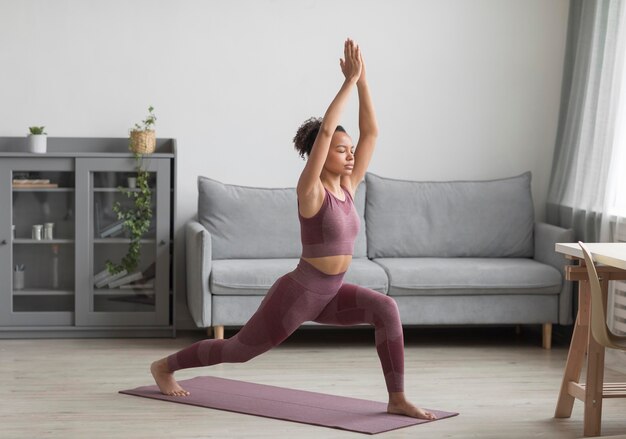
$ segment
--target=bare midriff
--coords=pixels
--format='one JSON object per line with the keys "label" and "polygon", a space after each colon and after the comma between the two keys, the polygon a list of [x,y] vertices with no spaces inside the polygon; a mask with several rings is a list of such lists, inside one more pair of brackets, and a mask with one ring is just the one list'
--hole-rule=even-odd
{"label": "bare midriff", "polygon": [[352,255],[333,255],[335,256],[330,256],[311,258],[307,258],[301,257],[312,265],[319,270],[327,274],[338,274],[347,271],[352,259]]}

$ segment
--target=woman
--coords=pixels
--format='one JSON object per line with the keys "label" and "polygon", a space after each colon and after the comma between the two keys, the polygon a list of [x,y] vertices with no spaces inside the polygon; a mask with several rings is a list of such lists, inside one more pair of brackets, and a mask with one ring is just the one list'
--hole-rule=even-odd
{"label": "woman", "polygon": [[[339,91],[322,119],[309,118],[298,130],[293,142],[302,157],[306,154],[308,159],[297,185],[298,214],[301,225],[302,255],[295,269],[279,278],[271,287],[257,310],[236,335],[227,339],[211,339],[203,340],[153,363],[151,371],[162,393],[173,396],[185,396],[191,394],[178,385],[173,376],[174,371],[185,368],[206,366],[222,363],[245,362],[280,344],[305,321],[336,325],[372,324],[375,328],[375,341],[389,395],[388,412],[426,419],[436,419],[435,415],[413,405],[406,399],[403,391],[404,359],[403,331],[396,302],[392,298],[368,288],[342,282],[351,261],[354,244],[361,223],[353,203],[355,190],[364,177],[374,149],[378,128],[365,74],[365,66],[359,47],[348,38],[344,45],[345,60],[340,59],[340,66],[345,79]],[[350,137],[338,123],[342,111],[355,84],[359,95],[359,120],[360,136],[356,153]]]}

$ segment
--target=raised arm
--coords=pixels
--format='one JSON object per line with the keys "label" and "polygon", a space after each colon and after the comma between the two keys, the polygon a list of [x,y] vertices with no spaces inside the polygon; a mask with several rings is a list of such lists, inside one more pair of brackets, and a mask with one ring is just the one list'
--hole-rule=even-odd
{"label": "raised arm", "polygon": [[357,82],[357,86],[359,97],[359,137],[354,158],[354,166],[353,171],[350,177],[353,188],[356,188],[363,179],[367,170],[373,154],[378,134],[378,126],[366,76],[365,64],[361,53],[359,49],[359,54],[361,58],[362,71],[359,79]]}
{"label": "raised arm", "polygon": [[352,40],[347,39],[344,45],[344,49],[345,61],[340,58],[340,65],[345,79],[339,91],[326,111],[306,164],[302,172],[298,182],[297,191],[299,196],[304,196],[315,190],[319,183],[320,176],[329,151],[331,139],[339,122],[341,114],[345,106],[352,88],[357,82],[361,73],[361,66],[359,50]]}

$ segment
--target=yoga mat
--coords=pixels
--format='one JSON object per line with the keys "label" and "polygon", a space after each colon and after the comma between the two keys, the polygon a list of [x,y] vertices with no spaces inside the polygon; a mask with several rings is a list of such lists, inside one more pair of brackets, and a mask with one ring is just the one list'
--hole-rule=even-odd
{"label": "yoga mat", "polygon": [[162,394],[157,385],[141,386],[134,389],[122,390],[119,393],[163,400],[173,402],[255,415],[334,428],[370,434],[374,434],[419,424],[436,421],[458,415],[459,413],[424,409],[437,415],[437,420],[429,420],[414,418],[408,416],[386,413],[387,403],[368,400],[293,389],[210,376],[200,376],[190,379],[178,381],[182,388],[192,393],[188,396],[176,397]]}

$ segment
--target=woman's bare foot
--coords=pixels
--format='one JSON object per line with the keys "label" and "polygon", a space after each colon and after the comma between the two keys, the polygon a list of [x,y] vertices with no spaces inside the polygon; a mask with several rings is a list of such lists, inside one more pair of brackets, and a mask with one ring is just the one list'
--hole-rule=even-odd
{"label": "woman's bare foot", "polygon": [[388,404],[387,411],[388,413],[406,415],[408,416],[422,419],[433,420],[437,419],[436,415],[417,407],[409,402],[405,401],[394,402],[390,401]]}
{"label": "woman's bare foot", "polygon": [[182,388],[176,381],[173,376],[173,372],[170,372],[167,363],[167,357],[152,363],[150,369],[151,372],[159,388],[163,394],[171,396],[187,396],[191,393]]}

